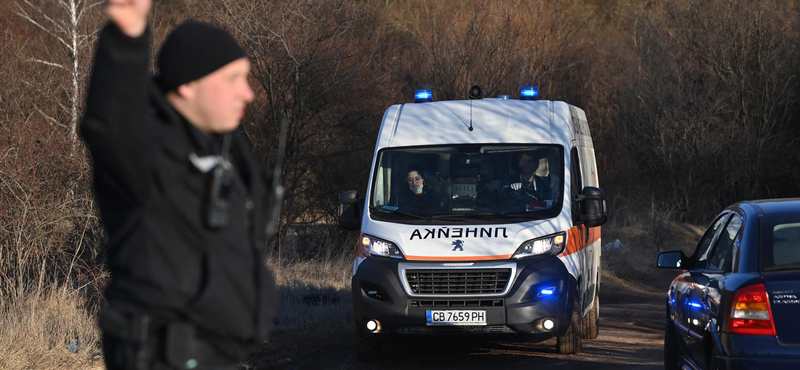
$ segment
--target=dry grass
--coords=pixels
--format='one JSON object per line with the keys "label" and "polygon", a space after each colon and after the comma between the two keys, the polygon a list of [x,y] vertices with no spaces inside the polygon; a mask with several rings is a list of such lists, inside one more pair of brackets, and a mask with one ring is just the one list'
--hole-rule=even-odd
{"label": "dry grass", "polygon": [[[276,274],[279,291],[279,300],[274,329],[269,342],[265,347],[250,356],[246,368],[255,369],[280,367],[305,368],[320,363],[320,358],[330,358],[332,353],[347,357],[354,347],[353,336],[351,296],[350,286],[354,255],[349,247],[343,252],[325,252],[312,260],[283,262],[279,268],[276,259],[270,259],[270,267]],[[333,364],[347,359],[331,359]]]}
{"label": "dry grass", "polygon": [[[656,262],[659,251],[656,244],[662,245],[663,250],[680,250],[689,256],[692,252],[704,229],[695,225],[670,223],[661,226],[665,230],[664,234],[656,241],[649,227],[635,224],[620,228],[609,226],[603,227],[603,241],[604,245],[601,261],[603,286],[622,286],[632,283],[657,289],[666,289],[673,278],[678,275],[679,270],[656,268]],[[622,246],[615,248],[611,246],[618,239]]]}
{"label": "dry grass", "polygon": [[[79,292],[67,290],[54,285],[41,292],[13,300],[4,300],[0,310],[0,369],[34,369],[38,370],[57,369],[103,369],[102,360],[98,345],[100,337],[95,321],[95,314],[84,307],[84,298]],[[72,343],[74,354],[68,348]]]}

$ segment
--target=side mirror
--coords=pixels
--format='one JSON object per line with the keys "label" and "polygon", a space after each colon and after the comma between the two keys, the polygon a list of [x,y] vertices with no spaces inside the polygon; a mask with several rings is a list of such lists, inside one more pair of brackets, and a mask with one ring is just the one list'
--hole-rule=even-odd
{"label": "side mirror", "polygon": [[668,252],[663,252],[658,255],[657,263],[657,267],[662,268],[679,269],[683,269],[688,268],[686,265],[688,259],[687,258],[682,251],[666,251]]}
{"label": "side mirror", "polygon": [[605,200],[604,193],[600,188],[588,186],[583,189],[582,194],[578,195],[576,200],[580,205],[581,212],[578,216],[578,223],[586,225],[588,227],[597,227],[605,224],[607,220],[607,216],[605,208]]}
{"label": "side mirror", "polygon": [[361,201],[358,197],[358,191],[352,190],[344,193],[340,196],[339,213],[339,220],[338,224],[340,228],[347,230],[359,230],[361,223],[361,218],[360,205]]}

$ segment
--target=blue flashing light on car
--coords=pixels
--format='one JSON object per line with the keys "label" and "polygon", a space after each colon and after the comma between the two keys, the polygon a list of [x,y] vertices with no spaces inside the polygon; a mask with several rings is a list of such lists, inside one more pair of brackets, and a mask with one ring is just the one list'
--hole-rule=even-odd
{"label": "blue flashing light on car", "polygon": [[432,93],[430,89],[417,89],[415,93],[415,103],[432,102]]}
{"label": "blue flashing light on car", "polygon": [[538,88],[535,86],[523,86],[520,93],[520,100],[538,100],[539,95]]}
{"label": "blue flashing light on car", "polygon": [[548,288],[543,288],[539,289],[538,294],[539,297],[549,297],[554,295],[555,293],[555,288],[551,287],[546,287]]}

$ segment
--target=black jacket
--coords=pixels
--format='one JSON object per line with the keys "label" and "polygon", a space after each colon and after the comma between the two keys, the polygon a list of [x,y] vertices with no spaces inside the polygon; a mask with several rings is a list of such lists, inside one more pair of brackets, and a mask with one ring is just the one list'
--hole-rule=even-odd
{"label": "black jacket", "polygon": [[398,198],[397,206],[402,210],[406,212],[411,212],[415,214],[436,212],[435,211],[439,208],[441,199],[435,191],[429,187],[423,186],[422,192],[419,194],[415,193],[407,187],[400,191]]}
{"label": "black jacket", "polygon": [[[507,176],[504,181],[504,186],[509,186],[514,183],[521,183],[523,188],[527,188],[530,192],[530,193],[535,195],[538,201],[551,200],[553,199],[553,194],[550,183],[549,178],[536,176],[534,174],[534,180],[535,181],[529,183],[523,180],[521,175],[516,174]],[[504,188],[503,192],[511,192],[510,188]],[[536,184],[534,189],[534,182]]]}
{"label": "black jacket", "polygon": [[232,360],[240,359],[252,345],[266,338],[270,327],[276,300],[274,279],[264,265],[263,250],[265,240],[266,180],[242,139],[234,133],[231,148],[231,160],[237,174],[231,194],[230,222],[227,228],[215,230],[206,227],[202,216],[211,172],[203,173],[189,159],[191,152],[200,157],[216,153],[214,139],[197,131],[171,108],[148,74],[150,51],[149,32],[137,39],[127,37],[114,25],[107,25],[100,36],[87,99],[86,113],[81,125],[81,133],[94,159],[94,188],[102,218],[109,236],[107,261],[113,274],[105,294],[110,305],[145,312],[164,320],[190,320],[198,329],[200,334]]}

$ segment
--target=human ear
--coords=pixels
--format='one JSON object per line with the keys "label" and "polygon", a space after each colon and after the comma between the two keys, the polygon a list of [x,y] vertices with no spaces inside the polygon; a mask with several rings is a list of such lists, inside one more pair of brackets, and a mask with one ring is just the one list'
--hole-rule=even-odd
{"label": "human ear", "polygon": [[194,82],[190,82],[179,86],[176,91],[178,95],[182,98],[186,100],[193,100],[196,95],[196,86]]}

